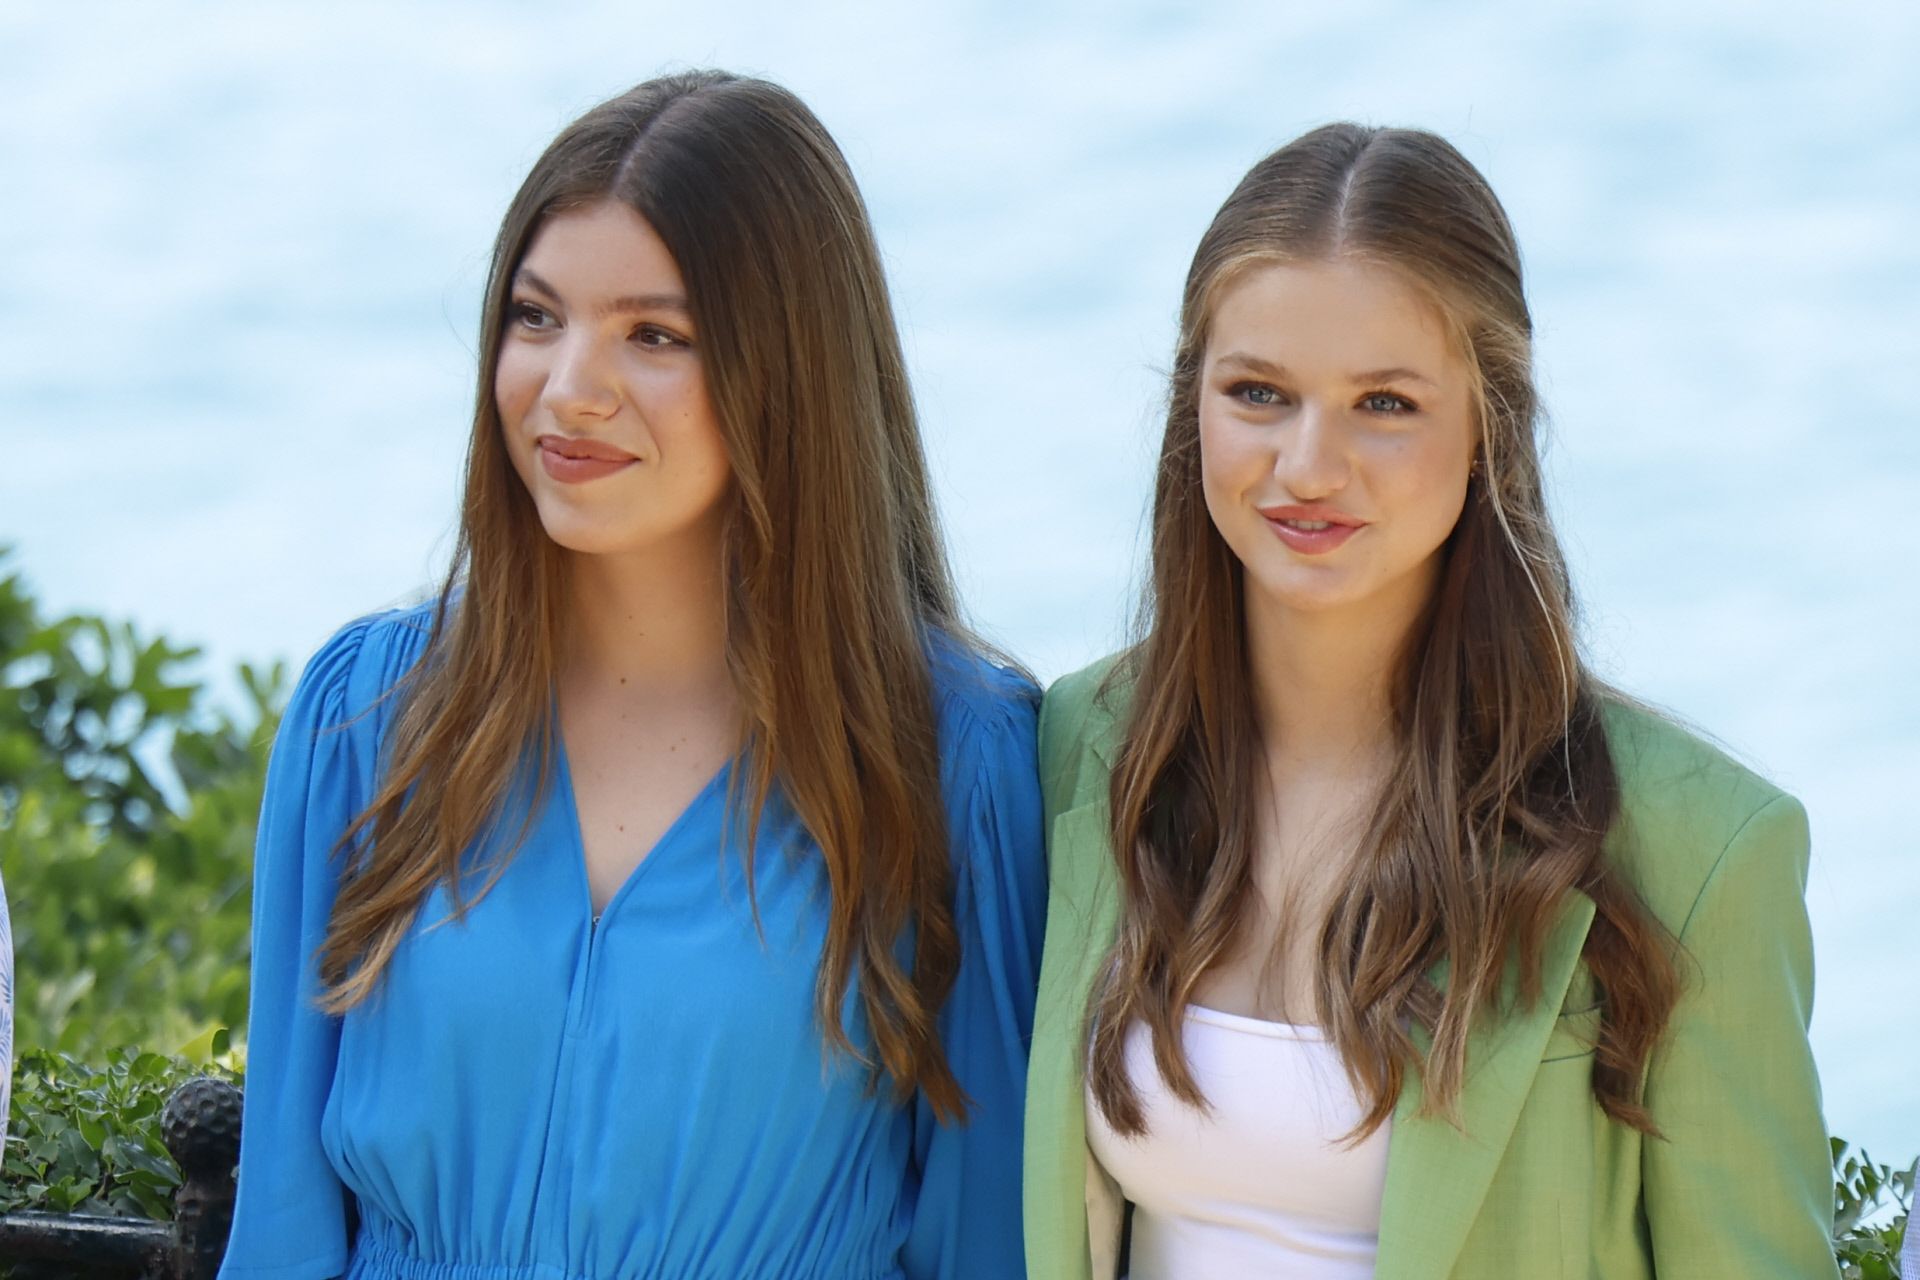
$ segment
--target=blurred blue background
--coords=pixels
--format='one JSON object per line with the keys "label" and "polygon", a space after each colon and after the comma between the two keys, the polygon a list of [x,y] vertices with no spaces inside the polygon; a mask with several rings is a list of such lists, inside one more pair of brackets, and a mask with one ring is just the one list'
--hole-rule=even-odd
{"label": "blurred blue background", "polygon": [[1273,146],[1330,117],[1429,127],[1450,137],[1487,173],[1512,213],[1527,258],[1552,435],[1553,499],[1586,602],[1589,649],[1602,673],[1709,730],[1808,802],[1817,846],[1809,892],[1821,970],[1815,1032],[1833,1128],[1900,1162],[1920,1152],[1920,844],[1908,807],[1920,791],[1920,419],[1920,8],[1910,5],[1467,3],[858,6],[457,3],[138,3],[0,4],[0,535],[50,608],[100,610],[208,646],[215,671],[243,658],[301,658],[345,619],[416,594],[443,568],[470,405],[475,311],[489,241],[511,191],[554,130],[592,102],[661,70],[710,64],[772,76],[802,94],[837,135],[865,189],[892,275],[952,543],[977,621],[1048,678],[1115,647],[1130,614],[1164,367],[1185,263],[1204,225],[1244,169]]}

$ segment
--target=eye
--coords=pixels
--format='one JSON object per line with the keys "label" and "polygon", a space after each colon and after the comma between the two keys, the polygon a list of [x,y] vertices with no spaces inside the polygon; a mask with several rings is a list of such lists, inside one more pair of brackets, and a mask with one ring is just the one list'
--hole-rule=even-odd
{"label": "eye", "polygon": [[1365,395],[1360,402],[1360,407],[1371,413],[1391,415],[1412,413],[1417,411],[1417,406],[1411,401],[1402,396],[1388,392],[1378,391]]}
{"label": "eye", "polygon": [[1267,384],[1254,382],[1238,382],[1228,387],[1225,393],[1228,397],[1254,407],[1270,407],[1281,403],[1281,394],[1277,389]]}
{"label": "eye", "polygon": [[554,317],[543,308],[531,302],[523,300],[515,300],[508,306],[508,321],[517,328],[539,332],[555,327],[556,323]]}
{"label": "eye", "polygon": [[630,336],[630,340],[643,347],[659,349],[674,348],[686,348],[691,346],[690,342],[666,329],[650,324],[644,324],[637,327]]}

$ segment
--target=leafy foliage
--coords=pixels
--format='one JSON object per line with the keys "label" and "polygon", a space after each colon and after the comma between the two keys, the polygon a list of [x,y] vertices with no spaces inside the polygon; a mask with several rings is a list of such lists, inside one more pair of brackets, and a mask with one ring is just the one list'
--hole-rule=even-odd
{"label": "leafy foliage", "polygon": [[[235,1073],[215,1063],[201,1064],[128,1048],[108,1053],[103,1067],[90,1067],[64,1055],[40,1052],[23,1055],[14,1068],[15,1109],[0,1175],[0,1214],[18,1209],[172,1220],[174,1192],[181,1182],[180,1171],[162,1143],[160,1116],[173,1088],[195,1075],[214,1074],[238,1082]],[[212,1049],[224,1053],[225,1044],[213,1043]]]}
{"label": "leafy foliage", "polygon": [[124,1045],[170,1052],[217,1027],[245,1024],[252,842],[270,739],[286,685],[284,667],[240,669],[241,686],[251,706],[241,718],[216,708],[200,682],[182,674],[199,652],[141,636],[132,625],[82,615],[44,622],[19,575],[0,577],[0,855],[12,912],[17,956],[15,1046],[58,1050],[99,1062]]}
{"label": "leafy foliage", "polygon": [[[1835,1249],[1844,1280],[1896,1280],[1900,1277],[1899,1256],[1908,1223],[1920,1160],[1902,1171],[1874,1161],[1863,1148],[1855,1155],[1843,1138],[1832,1139],[1835,1178]],[[1887,1217],[1880,1216],[1890,1207],[1894,1211]]]}

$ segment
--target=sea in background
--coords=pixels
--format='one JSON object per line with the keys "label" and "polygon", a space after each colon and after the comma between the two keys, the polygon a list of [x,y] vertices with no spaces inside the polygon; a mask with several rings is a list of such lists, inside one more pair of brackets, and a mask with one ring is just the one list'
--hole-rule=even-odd
{"label": "sea in background", "polygon": [[1126,634],[1179,285],[1198,234],[1248,164],[1305,128],[1335,117],[1432,127],[1457,143],[1502,193],[1526,254],[1551,431],[1551,493],[1584,600],[1589,650],[1603,674],[1703,727],[1807,802],[1816,840],[1809,894],[1821,972],[1814,1032],[1832,1127],[1891,1160],[1920,1155],[1920,846],[1908,808],[1920,785],[1920,6],[1737,1],[1538,5],[1361,0],[1345,3],[839,5],[419,3],[0,3],[0,536],[50,608],[98,611],[207,646],[211,671],[243,659],[301,659],[347,618],[414,596],[443,571],[473,387],[475,312],[490,239],[513,188],[555,129],[594,101],[661,70],[713,64],[773,76],[804,96],[843,145],[868,198],[895,290],[949,534],[976,621],[1048,678],[1111,650]]}

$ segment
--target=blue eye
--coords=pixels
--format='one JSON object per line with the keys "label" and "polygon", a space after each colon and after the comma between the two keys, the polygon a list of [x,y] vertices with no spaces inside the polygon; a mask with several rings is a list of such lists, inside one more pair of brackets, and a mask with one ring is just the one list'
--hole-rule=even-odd
{"label": "blue eye", "polygon": [[1270,407],[1280,403],[1280,393],[1270,385],[1252,382],[1241,382],[1228,387],[1226,393],[1230,397],[1254,407]]}
{"label": "blue eye", "polygon": [[1417,411],[1417,406],[1409,400],[1396,394],[1384,392],[1373,392],[1362,398],[1361,407],[1370,412],[1384,414],[1394,414],[1411,413]]}

